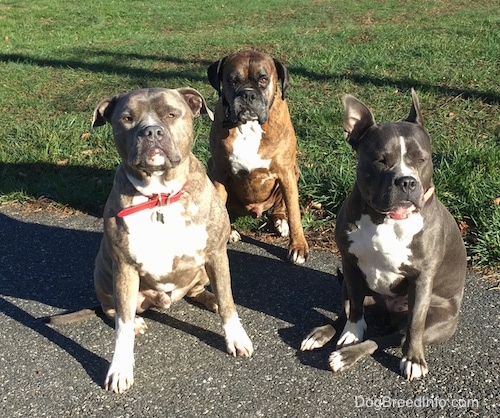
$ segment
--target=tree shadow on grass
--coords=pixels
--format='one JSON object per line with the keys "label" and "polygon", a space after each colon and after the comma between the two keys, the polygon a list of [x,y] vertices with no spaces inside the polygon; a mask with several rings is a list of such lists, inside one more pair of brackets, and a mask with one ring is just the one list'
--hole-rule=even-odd
{"label": "tree shadow on grass", "polygon": [[[212,60],[185,58],[166,55],[127,53],[94,49],[82,49],[78,52],[78,56],[85,56],[91,59],[99,58],[103,62],[95,62],[72,59],[42,58],[20,54],[0,54],[0,62],[7,63],[11,62],[44,67],[66,68],[81,69],[95,73],[115,74],[134,78],[140,80],[155,78],[161,79],[178,78],[199,82],[204,81],[208,82],[206,75],[206,68],[211,64]],[[453,97],[460,96],[465,99],[478,99],[488,104],[500,104],[500,96],[492,91],[482,91],[471,89],[462,89],[430,84],[409,78],[403,79],[397,79],[374,77],[368,75],[352,73],[347,74],[343,73],[336,74],[318,73],[303,67],[297,67],[292,64],[287,67],[292,75],[299,75],[312,81],[333,82],[340,79],[347,79],[359,85],[392,86],[404,89],[414,88],[420,91],[433,91],[443,95]],[[149,61],[163,61],[168,69],[158,68],[143,68],[122,64],[130,60]]]}
{"label": "tree shadow on grass", "polygon": [[[145,54],[127,53],[119,53],[110,51],[90,49],[78,51],[78,55],[90,57],[89,61],[74,59],[42,58],[20,54],[0,54],[0,62],[9,63],[23,64],[40,67],[80,69],[95,73],[100,73],[113,74],[141,79],[156,78],[183,78],[195,81],[206,81],[205,75],[200,75],[199,70],[207,67],[212,61],[204,60],[199,60],[185,59],[177,57]],[[130,60],[135,60],[144,61],[151,60],[164,62],[173,66],[173,68],[168,70],[143,68],[122,64]],[[102,62],[92,62],[92,60],[96,61],[98,57]]]}
{"label": "tree shadow on grass", "polygon": [[61,166],[47,163],[30,163],[8,164],[0,163],[0,194],[11,195],[22,193],[33,197],[35,201],[51,202],[95,216],[101,217],[108,194],[111,189],[115,170],[110,170],[86,166],[65,165]]}
{"label": "tree shadow on grass", "polygon": [[410,90],[413,86],[417,91],[436,92],[444,96],[456,97],[459,96],[465,99],[477,99],[488,104],[496,104],[500,103],[500,96],[492,91],[482,91],[471,89],[466,89],[452,88],[444,86],[425,83],[411,78],[397,79],[374,77],[368,75],[352,73],[346,74],[326,74],[314,72],[302,67],[294,67],[293,65],[288,68],[291,74],[299,75],[310,80],[325,82],[334,82],[341,79],[348,80],[359,85],[372,85],[380,87],[391,86],[404,90]]}

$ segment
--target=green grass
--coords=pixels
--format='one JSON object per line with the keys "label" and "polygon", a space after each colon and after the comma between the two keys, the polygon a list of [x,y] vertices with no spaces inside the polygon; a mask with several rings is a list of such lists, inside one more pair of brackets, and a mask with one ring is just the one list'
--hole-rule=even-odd
{"label": "green grass", "polygon": [[[347,92],[356,95],[372,109],[378,122],[405,118],[410,105],[409,89],[414,86],[419,96],[426,127],[433,141],[437,193],[459,222],[466,226],[468,251],[474,264],[500,266],[500,206],[491,203],[500,195],[500,86],[498,70],[500,55],[500,5],[489,1],[385,1],[361,0],[353,2],[284,0],[243,2],[232,0],[221,2],[205,0],[195,2],[118,0],[38,1],[3,0],[0,7],[0,203],[48,197],[62,205],[99,214],[110,188],[117,160],[108,125],[87,136],[93,108],[103,97],[141,87],[156,86],[173,87],[192,86],[204,94],[212,108],[217,96],[206,80],[206,67],[226,53],[247,47],[265,50],[288,66],[293,80],[287,96],[299,142],[299,161],[302,174],[299,182],[304,226],[310,231],[330,225],[354,178],[355,156],[343,139],[341,96]],[[195,125],[195,153],[204,163],[208,157],[208,118],[200,118]],[[239,221],[239,227],[250,228],[259,225],[246,219]],[[321,210],[310,208],[309,202],[321,203]]]}

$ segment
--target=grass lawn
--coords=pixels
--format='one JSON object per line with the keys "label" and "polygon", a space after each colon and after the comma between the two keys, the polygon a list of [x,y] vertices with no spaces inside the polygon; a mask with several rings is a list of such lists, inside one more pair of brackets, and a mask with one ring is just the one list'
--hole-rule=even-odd
{"label": "grass lawn", "polygon": [[[433,141],[437,196],[448,206],[462,228],[473,265],[500,266],[500,205],[493,203],[500,195],[500,3],[483,0],[473,1],[341,1],[255,0],[251,2],[201,0],[196,2],[119,0],[39,0],[35,1],[3,0],[0,6],[0,204],[48,199],[62,206],[99,214],[107,196],[118,160],[108,126],[88,133],[93,109],[100,100],[113,94],[141,87],[194,87],[204,94],[212,109],[217,97],[206,78],[206,67],[226,53],[245,48],[261,49],[284,62],[293,77],[287,96],[299,142],[299,161],[302,173],[299,184],[304,226],[312,238],[316,231],[328,231],[334,222],[337,209],[353,184],[355,156],[343,138],[341,96],[347,92],[356,95],[372,109],[378,122],[405,119],[411,103],[409,89],[414,86],[419,96],[425,125]],[[196,121],[195,154],[205,163],[208,157],[208,117]],[[261,225],[246,218],[239,221],[238,228],[256,228]]]}

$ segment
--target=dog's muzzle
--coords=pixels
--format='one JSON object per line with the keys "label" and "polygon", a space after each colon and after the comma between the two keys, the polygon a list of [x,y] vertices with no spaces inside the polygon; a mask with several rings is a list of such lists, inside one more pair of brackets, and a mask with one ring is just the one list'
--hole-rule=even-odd
{"label": "dog's muzzle", "polygon": [[234,123],[244,123],[257,120],[261,125],[268,121],[268,103],[264,96],[259,92],[254,89],[245,88],[236,92],[232,106],[229,104],[229,118]]}
{"label": "dog's muzzle", "polygon": [[163,127],[159,125],[152,125],[142,128],[137,134],[136,152],[132,154],[130,160],[134,165],[145,168],[164,169],[170,168],[178,164],[181,160],[181,156],[172,140],[168,138],[168,135]]}
{"label": "dog's muzzle", "polygon": [[378,212],[396,220],[406,219],[411,215],[420,211],[432,194],[434,189],[429,192],[431,188],[424,192],[420,183],[414,176],[402,176],[393,180],[392,186],[384,193],[372,196],[371,201],[371,206]]}

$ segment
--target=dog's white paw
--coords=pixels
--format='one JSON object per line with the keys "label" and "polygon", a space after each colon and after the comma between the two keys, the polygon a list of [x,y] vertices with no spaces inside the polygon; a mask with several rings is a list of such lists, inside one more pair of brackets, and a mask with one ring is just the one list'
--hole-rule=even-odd
{"label": "dog's white paw", "polygon": [[301,351],[306,351],[311,350],[322,347],[329,341],[332,339],[336,332],[332,325],[325,325],[318,327],[314,328],[305,338],[302,342],[301,347]]}
{"label": "dog's white paw", "polygon": [[104,382],[104,389],[117,393],[122,393],[131,387],[134,383],[134,364],[132,363],[125,366],[123,365],[119,367],[117,365],[111,364],[108,373]]}
{"label": "dog's white paw", "polygon": [[235,243],[241,241],[241,236],[237,230],[231,229],[231,232],[228,241],[230,243]]}
{"label": "dog's white paw", "polygon": [[418,379],[422,378],[426,376],[428,372],[428,368],[427,364],[424,359],[420,362],[412,362],[409,358],[403,357],[400,363],[400,369],[402,374],[407,380],[411,381],[414,379]]}
{"label": "dog's white paw", "polygon": [[229,354],[235,357],[237,356],[242,357],[251,357],[254,351],[252,343],[246,332],[241,324],[237,314],[234,314],[230,320],[223,325],[227,350]]}
{"label": "dog's white paw", "polygon": [[104,382],[104,388],[107,390],[118,393],[123,393],[134,384],[134,353],[126,353],[125,350],[121,351],[118,346],[115,350],[115,353]]}
{"label": "dog's white paw", "polygon": [[134,320],[124,321],[117,317],[117,322],[114,354],[104,384],[104,389],[118,393],[122,393],[131,387],[134,382],[134,376],[133,372],[134,362],[134,345],[136,326],[145,326],[144,318],[136,317]]}
{"label": "dog's white paw", "polygon": [[342,352],[340,351],[335,351],[330,355],[329,359],[329,363],[330,367],[334,373],[335,372],[341,371],[345,368],[345,363]]}
{"label": "dog's white paw", "polygon": [[306,259],[298,253],[297,252],[293,252],[295,253],[290,254],[289,259],[293,264],[300,265],[305,263]]}
{"label": "dog's white paw", "polygon": [[289,225],[286,219],[278,219],[274,222],[274,226],[276,230],[280,235],[282,237],[288,237],[290,232]]}
{"label": "dog's white paw", "polygon": [[135,335],[142,335],[146,332],[147,326],[146,322],[145,322],[144,318],[140,317],[141,316],[136,316],[134,320],[134,329]]}
{"label": "dog's white paw", "polygon": [[364,333],[366,329],[366,323],[363,317],[362,319],[356,322],[347,321],[347,322],[337,344],[337,347],[341,347],[356,344],[363,340]]}

